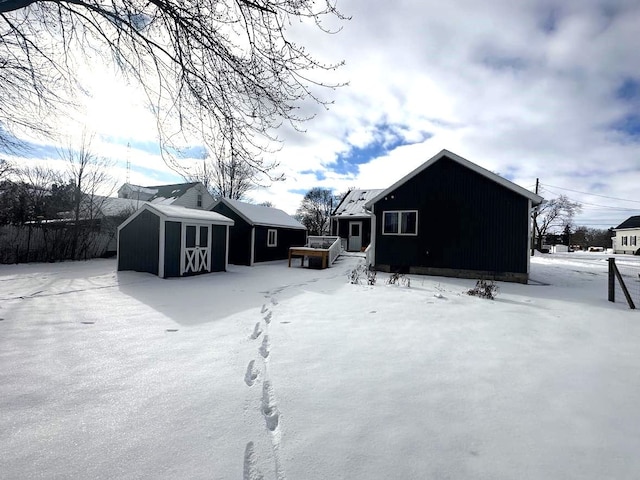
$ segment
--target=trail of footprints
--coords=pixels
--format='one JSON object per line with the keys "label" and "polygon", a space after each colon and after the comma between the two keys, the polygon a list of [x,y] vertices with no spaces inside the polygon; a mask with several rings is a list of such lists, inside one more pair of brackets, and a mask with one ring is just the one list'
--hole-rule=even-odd
{"label": "trail of footprints", "polygon": [[[248,363],[244,379],[245,384],[249,387],[253,387],[260,377],[262,377],[262,393],[260,411],[264,418],[266,430],[270,433],[273,449],[275,465],[275,472],[277,480],[286,480],[286,476],[280,457],[281,438],[280,425],[280,416],[273,385],[269,377],[268,366],[271,349],[269,330],[273,314],[272,307],[279,303],[274,297],[270,297],[270,304],[263,304],[261,310],[262,320],[256,323],[252,333],[249,338],[257,341],[262,334],[262,341],[257,351],[262,359],[262,369],[256,365],[256,360],[252,360]],[[254,442],[248,442],[245,449],[244,458],[243,480],[263,480],[264,477],[257,467],[257,457]]]}

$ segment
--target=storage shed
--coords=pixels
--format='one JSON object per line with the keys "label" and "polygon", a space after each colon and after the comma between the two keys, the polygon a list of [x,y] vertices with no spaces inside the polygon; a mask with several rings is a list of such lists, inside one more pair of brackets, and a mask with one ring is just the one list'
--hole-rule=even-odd
{"label": "storage shed", "polygon": [[129,270],[152,273],[163,278],[185,276],[226,270],[228,258],[229,230],[234,221],[214,212],[176,206],[145,204],[118,227],[118,271]]}
{"label": "storage shed", "polygon": [[442,151],[369,201],[366,206],[373,214],[373,253],[372,262],[378,270],[473,278],[483,278],[524,283],[528,282],[530,252],[531,216],[532,208],[543,202],[541,197],[506,179],[446,150]]}
{"label": "storage shed", "polygon": [[215,203],[211,210],[231,219],[235,222],[230,231],[229,254],[229,263],[250,266],[257,262],[287,259],[290,246],[303,246],[306,242],[306,228],[296,220],[280,209],[246,203],[241,201],[222,198]]}

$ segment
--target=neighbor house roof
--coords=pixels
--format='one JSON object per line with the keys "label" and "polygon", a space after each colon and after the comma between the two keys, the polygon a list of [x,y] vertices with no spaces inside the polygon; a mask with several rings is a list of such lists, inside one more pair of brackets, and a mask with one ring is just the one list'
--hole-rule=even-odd
{"label": "neighbor house roof", "polygon": [[305,230],[306,228],[299,222],[285,212],[277,208],[262,206],[225,198],[221,198],[214,204],[212,208],[221,203],[226,205],[248,223],[251,225],[283,227],[288,228]]}
{"label": "neighbor house roof", "polygon": [[636,215],[638,216],[632,216],[630,217],[614,229],[616,230],[623,229],[640,228],[640,215]]}
{"label": "neighbor house roof", "polygon": [[202,182],[192,182],[190,183],[185,183],[165,185],[148,186],[146,187],[130,184],[125,184],[118,190],[121,191],[127,186],[134,192],[141,192],[145,197],[149,197],[146,200],[153,203],[171,203],[182,196],[190,189]]}
{"label": "neighbor house roof", "polygon": [[384,190],[372,199],[366,202],[366,207],[369,208],[374,204],[387,195],[391,193],[399,187],[443,158],[447,158],[458,163],[506,188],[531,200],[533,206],[539,205],[544,199],[536,194],[490,171],[483,168],[464,158],[445,149],[443,150],[407,175],[399,180],[390,187]]}
{"label": "neighbor house roof", "polygon": [[352,217],[350,218],[366,217],[371,216],[370,212],[366,211],[364,207],[367,202],[375,197],[383,191],[382,189],[370,189],[366,190],[354,189],[347,193],[332,214],[335,217]]}
{"label": "neighbor house roof", "polygon": [[129,198],[105,197],[97,203],[103,215],[107,217],[114,216],[118,216],[127,213],[129,214],[134,212],[147,202]]}

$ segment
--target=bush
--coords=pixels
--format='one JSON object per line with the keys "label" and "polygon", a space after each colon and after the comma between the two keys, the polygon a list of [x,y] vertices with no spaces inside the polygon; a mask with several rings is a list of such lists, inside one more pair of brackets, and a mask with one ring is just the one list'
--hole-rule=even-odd
{"label": "bush", "polygon": [[478,280],[474,288],[468,290],[467,294],[473,296],[494,300],[496,297],[499,289],[498,288],[494,281],[487,282],[486,280]]}
{"label": "bush", "polygon": [[359,265],[348,273],[348,277],[351,284],[361,284],[361,281],[366,278],[367,285],[375,285],[376,281],[376,271],[371,266],[367,267],[361,264]]}
{"label": "bush", "polygon": [[410,287],[410,278],[405,276],[404,274],[398,272],[394,272],[389,278],[387,282],[387,284],[392,285],[401,285],[403,286]]}

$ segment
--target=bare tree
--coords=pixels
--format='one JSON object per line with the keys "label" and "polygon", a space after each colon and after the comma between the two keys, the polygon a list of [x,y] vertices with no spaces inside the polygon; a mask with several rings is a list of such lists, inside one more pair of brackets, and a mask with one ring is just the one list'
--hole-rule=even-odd
{"label": "bare tree", "polygon": [[568,197],[562,195],[559,197],[545,202],[539,206],[533,217],[536,239],[536,243],[538,250],[542,249],[542,243],[545,235],[552,229],[556,229],[562,231],[572,226],[573,217],[581,211],[582,207],[580,203],[571,201]]}
{"label": "bare tree", "polygon": [[243,199],[247,192],[271,182],[284,180],[284,175],[273,173],[278,166],[278,162],[269,162],[263,159],[260,151],[251,151],[251,147],[237,145],[232,132],[227,139],[223,136],[213,137],[209,136],[205,142],[207,151],[203,158],[202,163],[183,175],[189,181],[201,181],[214,197],[221,197],[239,200]]}
{"label": "bare tree", "polygon": [[329,224],[330,218],[336,199],[331,190],[319,187],[315,187],[308,191],[305,195],[300,206],[297,211],[296,216],[299,220],[307,229],[310,235],[323,235],[329,233]]}
{"label": "bare tree", "polygon": [[12,163],[4,159],[0,159],[0,183],[9,177],[15,170],[15,168]]}
{"label": "bare tree", "polygon": [[6,134],[6,128],[23,127],[47,132],[35,116],[69,102],[69,93],[82,91],[76,83],[78,60],[85,58],[97,58],[118,68],[127,78],[141,85],[157,118],[163,147],[176,147],[174,133],[212,128],[226,137],[233,130],[237,144],[258,144],[256,138],[273,138],[272,133],[284,120],[296,127],[313,115],[303,111],[301,107],[317,104],[326,105],[317,87],[338,87],[339,83],[325,83],[325,73],[341,65],[320,63],[298,42],[291,26],[296,23],[303,28],[314,26],[329,34],[338,30],[327,25],[347,19],[337,9],[333,0],[154,0],[147,2],[132,0],[115,0],[108,2],[97,0],[0,0],[0,123],[5,129],[0,131],[0,142],[10,143],[12,136]]}
{"label": "bare tree", "polygon": [[74,184],[73,208],[74,229],[71,253],[72,258],[77,258],[78,248],[82,235],[81,220],[90,228],[106,198],[115,191],[116,183],[109,173],[109,169],[114,165],[113,161],[96,155],[92,150],[92,144],[93,138],[83,133],[77,149],[71,146],[59,151],[60,157],[67,162],[68,167],[67,176],[70,182]]}

